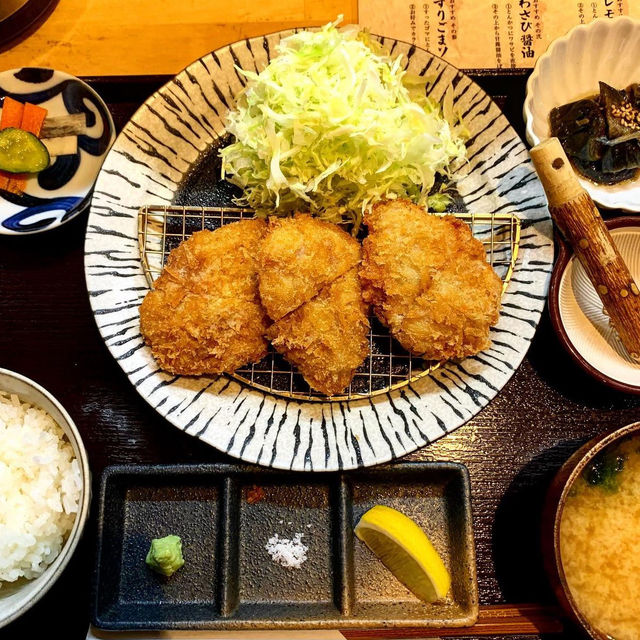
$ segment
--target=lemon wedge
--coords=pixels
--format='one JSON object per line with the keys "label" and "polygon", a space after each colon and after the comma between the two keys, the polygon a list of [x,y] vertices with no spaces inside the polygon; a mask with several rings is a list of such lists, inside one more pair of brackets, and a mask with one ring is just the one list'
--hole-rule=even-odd
{"label": "lemon wedge", "polygon": [[442,560],[424,531],[411,519],[395,509],[378,504],[363,514],[355,529],[356,536],[363,541],[394,575],[401,582],[418,597],[426,602],[431,603],[444,598],[450,589],[451,577]]}

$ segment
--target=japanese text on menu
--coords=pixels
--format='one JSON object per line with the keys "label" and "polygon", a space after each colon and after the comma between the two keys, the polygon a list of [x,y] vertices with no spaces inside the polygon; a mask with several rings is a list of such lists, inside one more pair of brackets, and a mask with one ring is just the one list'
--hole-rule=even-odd
{"label": "japanese text on menu", "polygon": [[406,41],[425,48],[461,68],[525,68],[533,66],[538,56],[545,51],[550,42],[577,24],[589,22],[595,18],[613,18],[620,15],[629,15],[640,18],[640,0],[565,0],[556,4],[539,0],[489,0],[470,2],[463,0],[359,0],[359,23],[371,31]]}

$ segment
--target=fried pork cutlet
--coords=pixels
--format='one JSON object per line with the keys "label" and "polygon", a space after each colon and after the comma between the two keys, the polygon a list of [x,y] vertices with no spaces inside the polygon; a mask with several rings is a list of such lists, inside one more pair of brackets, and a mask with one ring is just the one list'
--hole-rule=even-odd
{"label": "fried pork cutlet", "polygon": [[429,214],[421,208],[407,201],[399,200],[377,204],[364,219],[370,233],[363,243],[364,256],[360,272],[365,302],[373,304],[376,315],[405,349],[426,359],[440,361],[475,354],[490,346],[489,328],[498,321],[502,283],[487,261],[483,244],[473,237],[467,224],[451,216],[442,217]]}
{"label": "fried pork cutlet", "polygon": [[191,375],[231,372],[249,362],[257,362],[266,355],[268,346],[264,335],[269,323],[259,299],[256,270],[258,249],[266,228],[266,222],[258,220],[244,220],[226,225],[212,232],[207,230],[197,232],[171,252],[167,262],[152,291],[147,294],[140,308],[141,332],[161,368],[171,373]]}
{"label": "fried pork cutlet", "polygon": [[348,386],[356,370],[369,352],[368,336],[369,325],[356,268],[355,267],[328,285],[316,296],[272,325],[267,334],[276,350],[297,367],[311,387],[327,395],[337,394]]}
{"label": "fried pork cutlet", "polygon": [[259,253],[259,289],[262,302],[270,318],[276,321],[314,297],[326,286],[358,264],[360,257],[360,245],[354,238],[334,224],[322,221],[305,214],[297,214],[291,218],[270,218],[267,231]]}

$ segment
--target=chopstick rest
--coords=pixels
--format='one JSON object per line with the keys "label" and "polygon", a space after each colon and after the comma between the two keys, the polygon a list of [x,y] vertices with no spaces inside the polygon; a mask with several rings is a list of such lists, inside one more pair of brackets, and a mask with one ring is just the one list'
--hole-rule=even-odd
{"label": "chopstick rest", "polygon": [[582,188],[558,139],[553,137],[531,149],[531,157],[547,196],[550,213],[556,225],[580,261],[600,298],[614,328],[632,358],[640,362],[640,291],[618,250],[598,210],[588,193]]}

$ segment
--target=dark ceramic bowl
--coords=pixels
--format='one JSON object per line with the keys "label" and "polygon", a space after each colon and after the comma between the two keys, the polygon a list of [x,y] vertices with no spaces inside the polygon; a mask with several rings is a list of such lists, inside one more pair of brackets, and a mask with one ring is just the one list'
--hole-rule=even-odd
{"label": "dark ceramic bowl", "polygon": [[560,526],[567,498],[574,482],[593,458],[607,447],[631,435],[640,434],[640,422],[636,422],[619,429],[597,436],[585,444],[569,458],[556,475],[549,489],[544,509],[542,525],[542,540],[545,568],[554,591],[561,605],[570,618],[594,640],[611,640],[610,636],[594,627],[579,609],[570,592],[563,567],[560,549]]}
{"label": "dark ceramic bowl", "polygon": [[[558,237],[559,253],[551,278],[549,293],[549,312],[553,326],[562,344],[577,364],[590,375],[611,388],[627,393],[640,394],[640,364],[631,358],[610,325],[599,298],[578,261],[574,261],[572,249]],[[640,220],[636,217],[627,216],[606,221],[606,225],[611,232],[614,240],[636,280],[640,280]]]}

